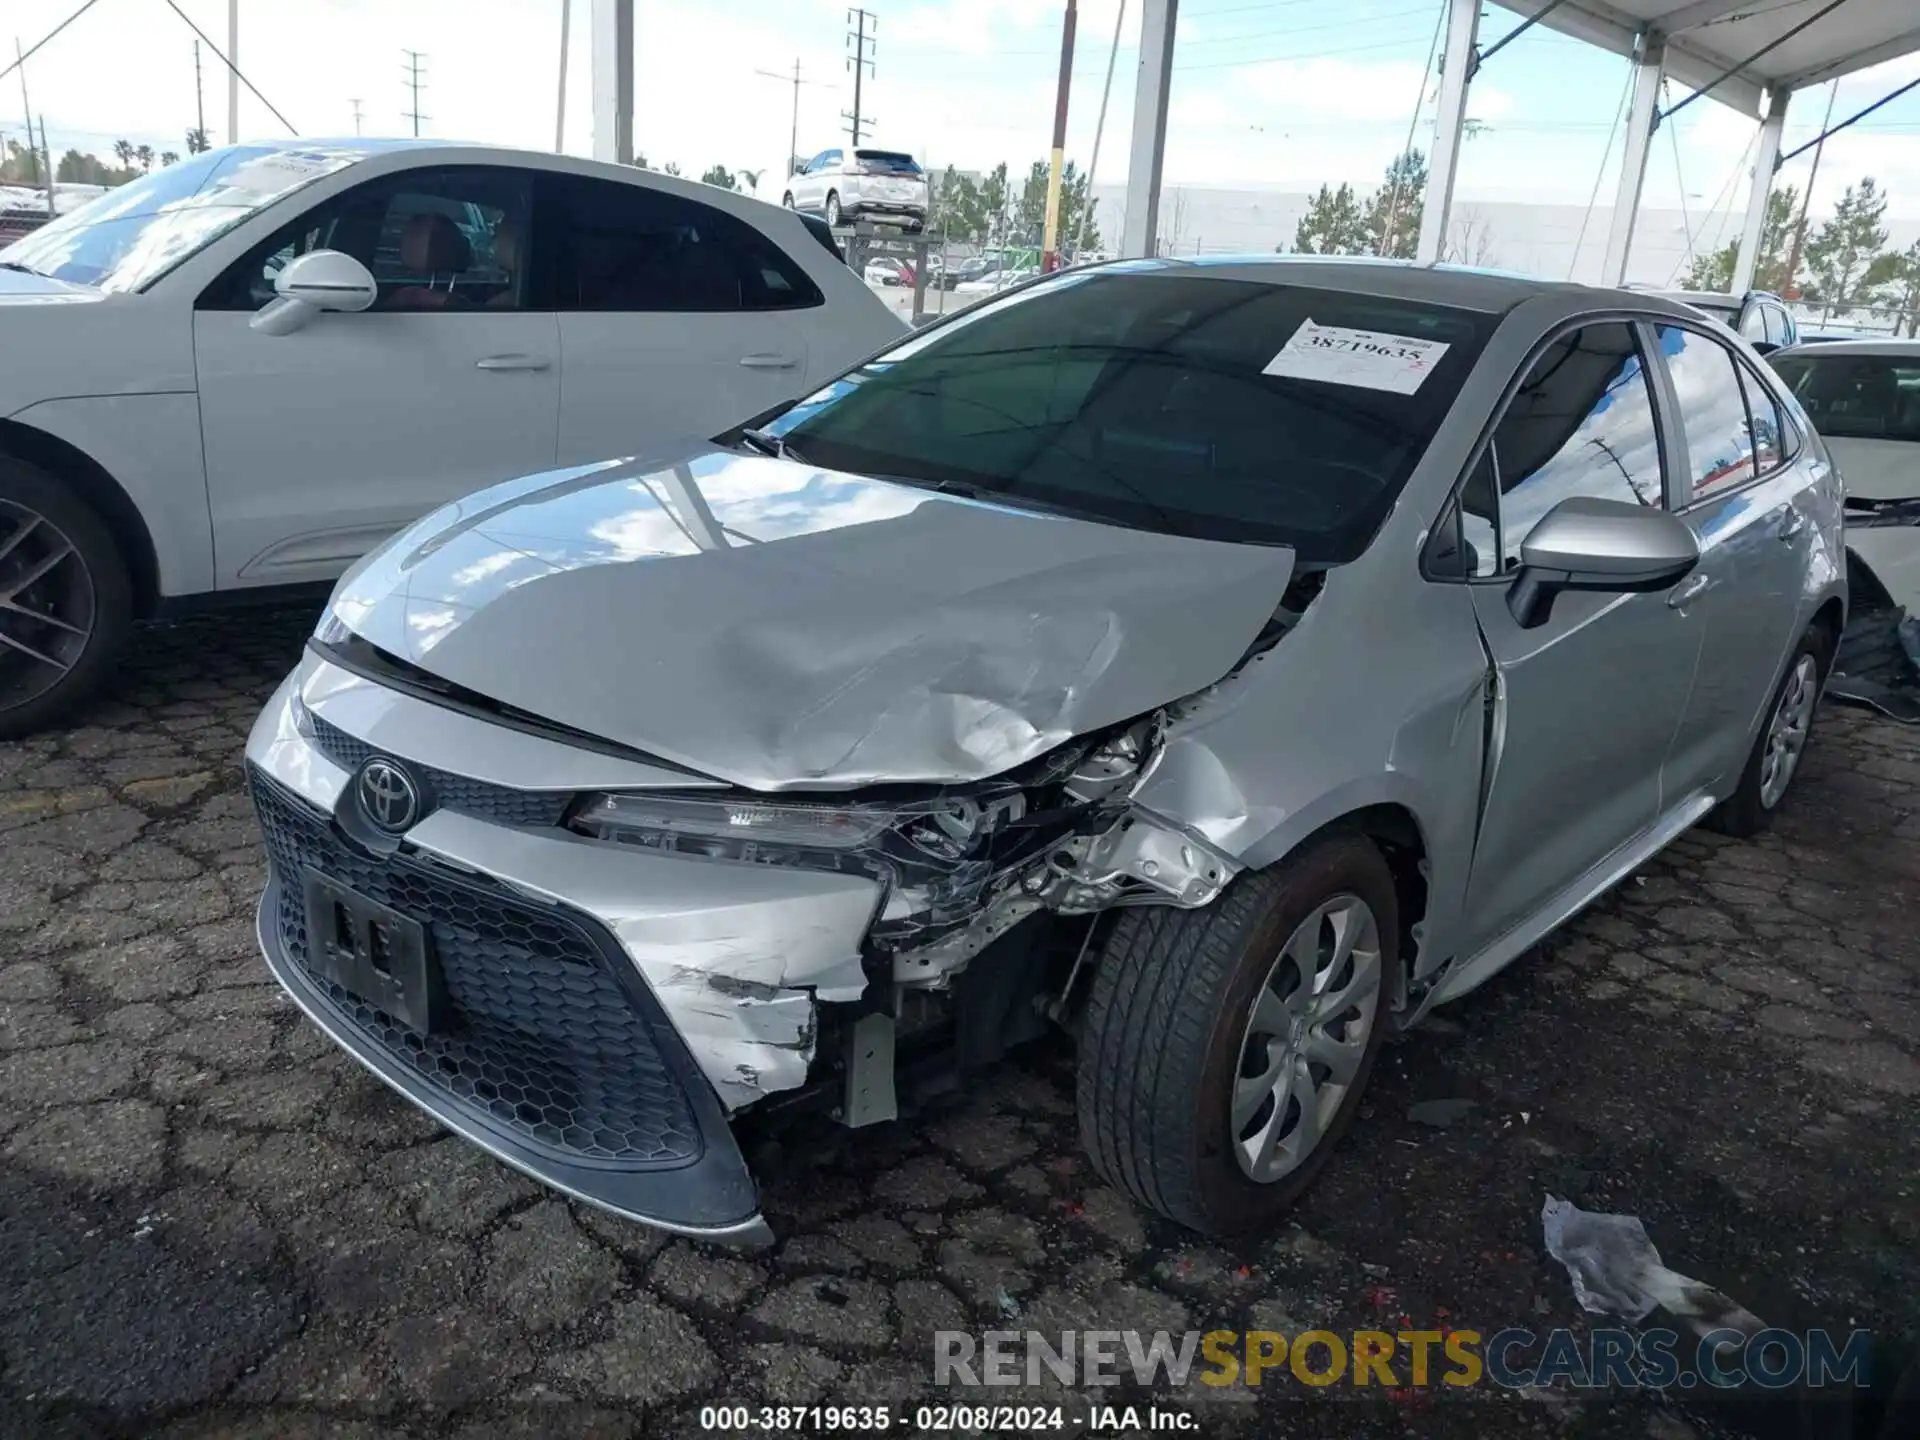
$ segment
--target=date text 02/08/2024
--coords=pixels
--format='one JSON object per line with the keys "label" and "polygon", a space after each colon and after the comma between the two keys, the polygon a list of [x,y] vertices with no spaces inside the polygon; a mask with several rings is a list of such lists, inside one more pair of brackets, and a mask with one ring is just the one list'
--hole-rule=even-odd
{"label": "date text 02/08/2024", "polygon": [[1087,1429],[1095,1433],[1147,1430],[1168,1433],[1197,1432],[1199,1419],[1187,1411],[1155,1406],[1092,1406],[1086,1414],[1070,1414],[1062,1406],[993,1405],[923,1405],[896,1413],[891,1407],[850,1405],[756,1406],[722,1404],[702,1407],[699,1418],[702,1430],[814,1436],[835,1431],[852,1434],[900,1431],[909,1434],[981,1434],[1040,1433]]}

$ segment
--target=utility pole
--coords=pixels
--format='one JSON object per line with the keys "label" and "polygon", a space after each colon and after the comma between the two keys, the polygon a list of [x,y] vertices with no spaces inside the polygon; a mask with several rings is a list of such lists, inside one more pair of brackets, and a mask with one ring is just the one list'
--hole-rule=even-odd
{"label": "utility pole", "polygon": [[[28,93],[24,63],[24,53],[18,36],[16,36],[16,69],[19,74],[23,113],[26,119],[27,135],[26,149],[34,170],[38,171],[40,163],[34,140],[34,123]],[[48,203],[50,220],[52,217],[52,201],[51,182],[49,177]],[[0,161],[4,161],[4,154],[0,154]]]}
{"label": "utility pole", "polygon": [[1114,34],[1086,180],[1086,195],[1080,211],[1072,252],[1077,263],[1083,247],[1085,232],[1089,216],[1095,205],[1093,188],[1117,55],[1126,13],[1126,0],[1121,0],[1117,10]]}
{"label": "utility pole", "polygon": [[1828,99],[1821,127],[1821,138],[1815,145],[1808,178],[1786,266],[1785,283],[1788,288],[1797,291],[1797,275],[1807,231],[1810,204],[1837,92],[1838,80],[1830,86]]}
{"label": "utility pole", "polygon": [[356,137],[364,133],[362,127],[363,123],[362,100],[353,97],[349,102],[353,108],[353,117]]}
{"label": "utility pole", "polygon": [[864,76],[873,72],[873,61],[868,54],[874,45],[873,31],[877,30],[876,18],[862,7],[847,11],[848,22],[855,27],[846,35],[853,48],[853,54],[847,57],[847,64],[853,75],[854,92],[852,112],[842,112],[842,118],[848,120],[851,145],[857,148],[863,137],[863,127],[870,127],[874,122],[862,112],[862,84]]}
{"label": "utility pole", "polygon": [[[45,170],[45,186],[47,202],[47,209],[50,223],[56,217],[55,202],[55,178],[54,165],[43,112],[40,121],[41,152],[44,158]],[[29,116],[29,145],[31,149],[32,133],[32,122]]]}
{"label": "utility pole", "polygon": [[802,61],[797,56],[790,77],[783,73],[757,69],[755,74],[791,84],[793,91],[789,145],[787,157],[783,168],[791,175],[795,161],[798,157],[797,141],[800,89],[803,84],[816,83],[802,79]]}
{"label": "utility pole", "polygon": [[406,57],[407,80],[412,100],[412,109],[401,114],[412,121],[412,134],[417,138],[420,133],[420,121],[432,117],[423,115],[418,108],[420,91],[422,87],[421,70],[425,53],[403,48],[403,53]]}
{"label": "utility pole", "polygon": [[200,41],[196,38],[193,46],[196,92],[196,127],[199,133],[205,135],[204,103],[204,95],[200,48]]}
{"label": "utility pole", "polygon": [[1053,272],[1059,264],[1058,242],[1060,206],[1067,121],[1077,14],[1077,0],[1066,0],[1060,67],[1058,80],[1043,234],[1041,269],[1043,273]]}
{"label": "utility pole", "polygon": [[238,65],[240,54],[239,19],[239,0],[228,0],[228,47],[227,51],[228,75],[228,144],[239,144],[240,76]]}
{"label": "utility pole", "polygon": [[564,153],[565,116],[568,73],[568,53],[570,34],[570,0],[561,0],[561,26],[558,68],[558,88],[556,109],[555,154]]}

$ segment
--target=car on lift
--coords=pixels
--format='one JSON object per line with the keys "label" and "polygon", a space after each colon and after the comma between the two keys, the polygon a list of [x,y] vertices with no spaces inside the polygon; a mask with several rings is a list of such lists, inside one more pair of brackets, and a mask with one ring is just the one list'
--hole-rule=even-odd
{"label": "car on lift", "polygon": [[1269,1224],[1309,1185],[1356,1114],[1384,1037],[1480,986],[1699,821],[1739,835],[1763,828],[1789,796],[1847,604],[1838,477],[1790,390],[1729,330],[1661,298],[1433,266],[1268,258],[1114,264],[1045,276],[933,323],[827,385],[698,446],[530,477],[469,496],[394,537],[343,577],[302,658],[253,727],[246,764],[271,863],[258,934],[269,969],[310,1017],[371,1072],[452,1129],[548,1185],[635,1219],[715,1241],[768,1238],[733,1119],[812,1102],[854,1127],[892,1119],[1057,1023],[1077,1042],[1079,1132],[1097,1171],[1148,1209],[1209,1234]]}
{"label": "car on lift", "polygon": [[928,177],[911,154],[903,151],[858,147],[850,149],[836,148],[819,152],[789,176],[781,199],[784,207],[820,214],[832,228],[865,220],[890,225],[918,234],[927,222],[930,194]]}
{"label": "car on lift", "polygon": [[849,271],[825,224],[731,192],[643,170],[551,155],[433,142],[345,140],[237,146],[192,157],[107,192],[0,249],[0,740],[32,731],[83,698],[110,674],[133,621],[211,598],[324,592],[353,559],[403,525],[471,489],[535,469],[589,462],[651,437],[708,435],[822,383],[908,328]]}

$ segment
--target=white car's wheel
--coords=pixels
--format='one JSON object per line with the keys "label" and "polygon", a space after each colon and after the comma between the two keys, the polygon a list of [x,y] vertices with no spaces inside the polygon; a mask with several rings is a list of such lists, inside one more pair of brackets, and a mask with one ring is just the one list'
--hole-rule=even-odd
{"label": "white car's wheel", "polygon": [[794,197],[791,191],[783,193],[782,202],[783,207],[790,210],[795,208],[795,204]]}
{"label": "white car's wheel", "polygon": [[829,191],[826,197],[824,211],[824,217],[828,225],[835,228],[840,227],[842,220],[842,212],[840,199],[835,191]]}
{"label": "white car's wheel", "polygon": [[0,458],[0,741],[32,733],[93,693],[108,674],[131,622],[131,589],[124,560],[108,529],[93,511],[50,475],[16,461]]}

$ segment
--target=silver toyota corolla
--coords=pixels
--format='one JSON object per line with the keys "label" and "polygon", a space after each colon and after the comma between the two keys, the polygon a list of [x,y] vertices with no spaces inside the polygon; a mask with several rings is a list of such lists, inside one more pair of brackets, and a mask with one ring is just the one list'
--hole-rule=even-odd
{"label": "silver toyota corolla", "polygon": [[815,1102],[852,1127],[886,1121],[1054,1026],[1077,1040],[1079,1126],[1100,1173],[1150,1208],[1209,1233],[1267,1222],[1307,1186],[1355,1111],[1384,1034],[1475,988],[1697,821],[1742,834],[1765,824],[1793,781],[1846,605],[1840,479],[1793,397],[1733,334],[1656,297],[1398,264],[1270,261],[1122,263],[1043,279],[914,334],[818,393],[717,439],[493,487],[419,521],[343,578],[301,662],[255,726],[247,760],[273,866],[258,929],[269,966],[306,1012],[373,1073],[463,1136],[561,1190],[641,1221],[712,1239],[767,1238],[731,1120],[749,1109]]}

